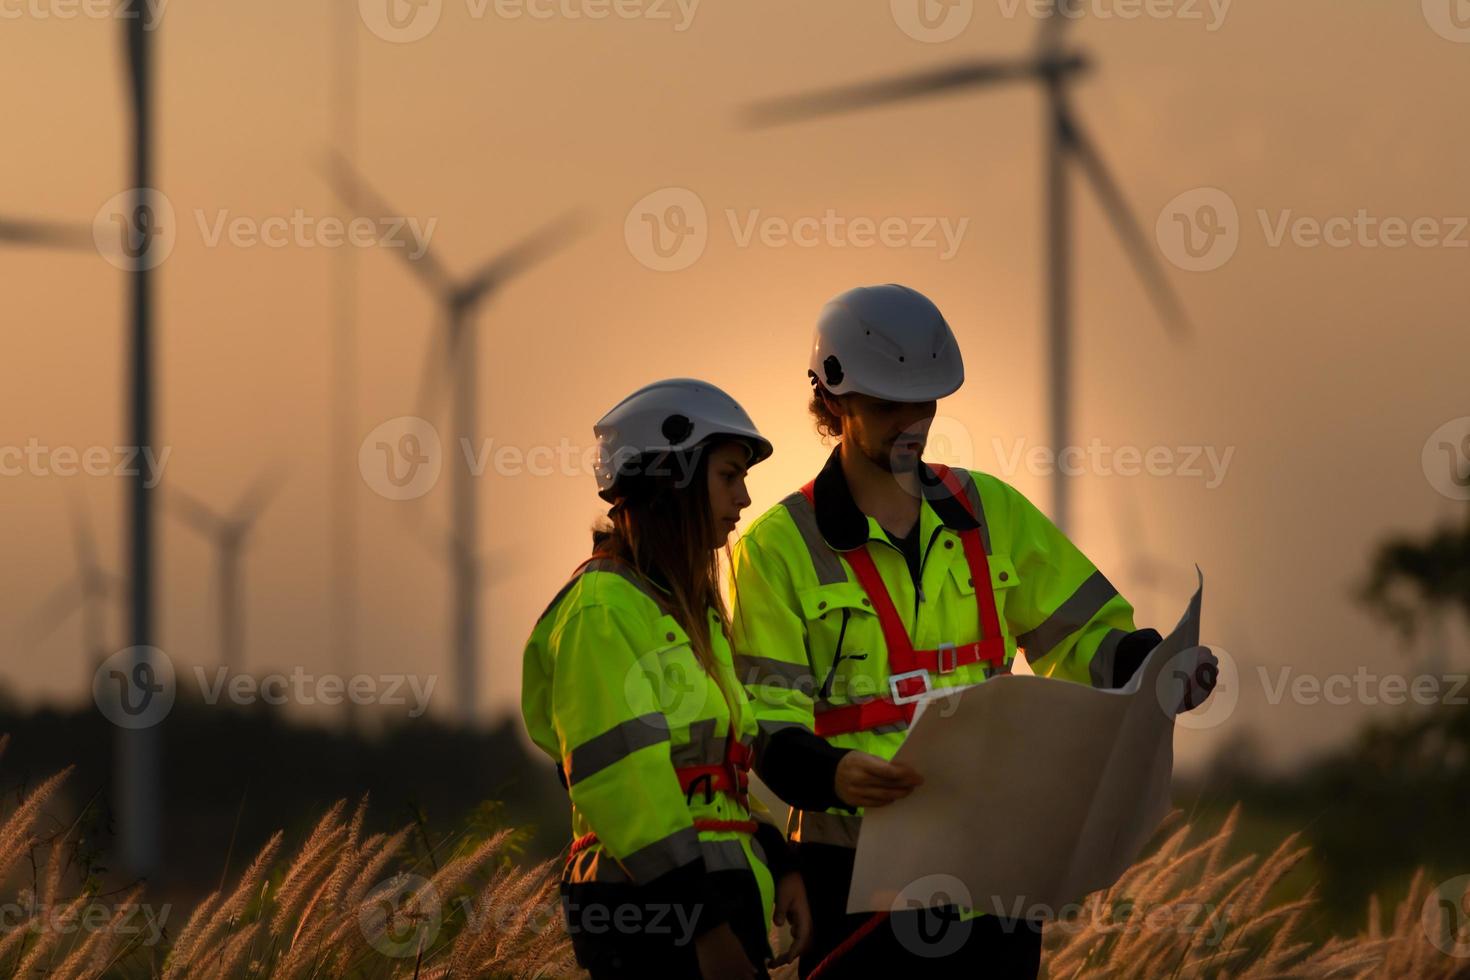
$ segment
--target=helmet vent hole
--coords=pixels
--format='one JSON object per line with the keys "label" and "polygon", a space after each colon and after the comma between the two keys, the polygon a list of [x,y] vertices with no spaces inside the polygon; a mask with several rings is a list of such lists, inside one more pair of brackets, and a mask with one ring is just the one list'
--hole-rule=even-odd
{"label": "helmet vent hole", "polygon": [[693,426],[689,418],[681,414],[675,414],[667,417],[662,424],[661,432],[671,445],[677,445],[683,442],[692,434]]}
{"label": "helmet vent hole", "polygon": [[822,362],[828,387],[834,387],[843,381],[844,373],[839,360],[835,355],[830,355]]}

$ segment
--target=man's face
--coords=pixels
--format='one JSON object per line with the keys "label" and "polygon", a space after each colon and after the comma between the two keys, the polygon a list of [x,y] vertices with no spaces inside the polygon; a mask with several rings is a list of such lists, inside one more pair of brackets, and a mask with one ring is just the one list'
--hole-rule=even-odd
{"label": "man's face", "polygon": [[911,403],[887,401],[856,392],[835,400],[842,421],[844,441],[881,469],[895,473],[909,473],[917,470],[937,407],[937,401]]}

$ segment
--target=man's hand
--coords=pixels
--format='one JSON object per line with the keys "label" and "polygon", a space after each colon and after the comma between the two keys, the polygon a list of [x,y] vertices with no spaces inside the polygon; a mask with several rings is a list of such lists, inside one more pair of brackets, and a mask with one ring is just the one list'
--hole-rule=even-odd
{"label": "man's hand", "polygon": [[773,920],[776,925],[789,924],[792,937],[791,946],[783,953],[771,960],[767,965],[772,969],[794,962],[809,948],[812,936],[812,920],[801,875],[795,871],[785,874],[776,885]]}
{"label": "man's hand", "polygon": [[910,794],[914,788],[922,783],[922,777],[910,766],[885,760],[873,755],[857,751],[850,751],[842,757],[837,767],[834,788],[837,796],[848,806],[875,807],[887,805]]}
{"label": "man's hand", "polygon": [[1196,646],[1183,651],[1174,658],[1182,669],[1177,672],[1182,676],[1184,687],[1183,696],[1177,713],[1189,711],[1200,706],[1208,697],[1217,682],[1219,669],[1219,660],[1207,646]]}
{"label": "man's hand", "polygon": [[705,933],[695,940],[696,953],[700,973],[704,980],[754,980],[756,972],[739,940],[734,934],[728,923],[723,923]]}

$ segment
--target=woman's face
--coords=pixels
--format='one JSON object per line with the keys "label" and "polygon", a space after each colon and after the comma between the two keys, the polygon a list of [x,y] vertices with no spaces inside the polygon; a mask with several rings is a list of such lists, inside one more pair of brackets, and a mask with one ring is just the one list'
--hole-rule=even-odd
{"label": "woman's face", "polygon": [[734,530],[742,511],[751,503],[745,484],[749,451],[743,443],[728,440],[712,448],[708,455],[708,483],[711,511],[716,539],[712,546],[721,547]]}

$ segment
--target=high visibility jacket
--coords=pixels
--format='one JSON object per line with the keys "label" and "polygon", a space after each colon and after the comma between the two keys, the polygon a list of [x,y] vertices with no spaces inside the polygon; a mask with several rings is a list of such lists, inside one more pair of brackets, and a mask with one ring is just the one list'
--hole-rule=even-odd
{"label": "high visibility jacket", "polygon": [[[793,493],[755,521],[734,549],[733,635],[737,671],[754,699],[760,732],[755,754],[756,772],[762,770],[764,741],[785,726],[802,726],[828,738],[832,745],[891,758],[906,736],[907,721],[901,717],[873,727],[834,733],[823,731],[822,717],[852,717],[851,705],[910,696],[901,686],[891,686],[889,651],[873,602],[856,576],[851,559],[863,548],[877,571],[913,648],[931,653],[919,687],[934,690],[977,684],[1006,671],[1020,649],[1035,674],[1109,688],[1118,643],[1134,630],[1133,609],[1094,566],[1028,499],[1002,480],[978,471],[953,470],[953,481],[963,500],[926,467],[920,512],[921,586],[916,589],[905,557],[877,522],[855,506],[836,451],[805,493]],[[862,812],[834,808],[824,812],[793,810],[788,831],[798,841],[855,846]],[[962,539],[968,531],[978,535],[990,581],[976,581]],[[982,643],[982,607],[992,598],[1004,645]],[[955,656],[951,647],[993,649],[1001,666]]]}
{"label": "high visibility jacket", "polygon": [[702,860],[705,872],[749,869],[756,877],[769,924],[773,890],[764,852],[750,832],[751,811],[744,790],[745,769],[730,762],[749,750],[757,731],[755,715],[737,680],[718,612],[709,609],[709,632],[719,674],[736,707],[734,717],[715,682],[695,658],[687,635],[663,603],[668,593],[621,562],[598,557],[584,565],[540,617],[524,649],[522,711],[530,736],[560,767],[571,798],[574,844],[564,880],[572,885],[588,882],[639,885]]}

